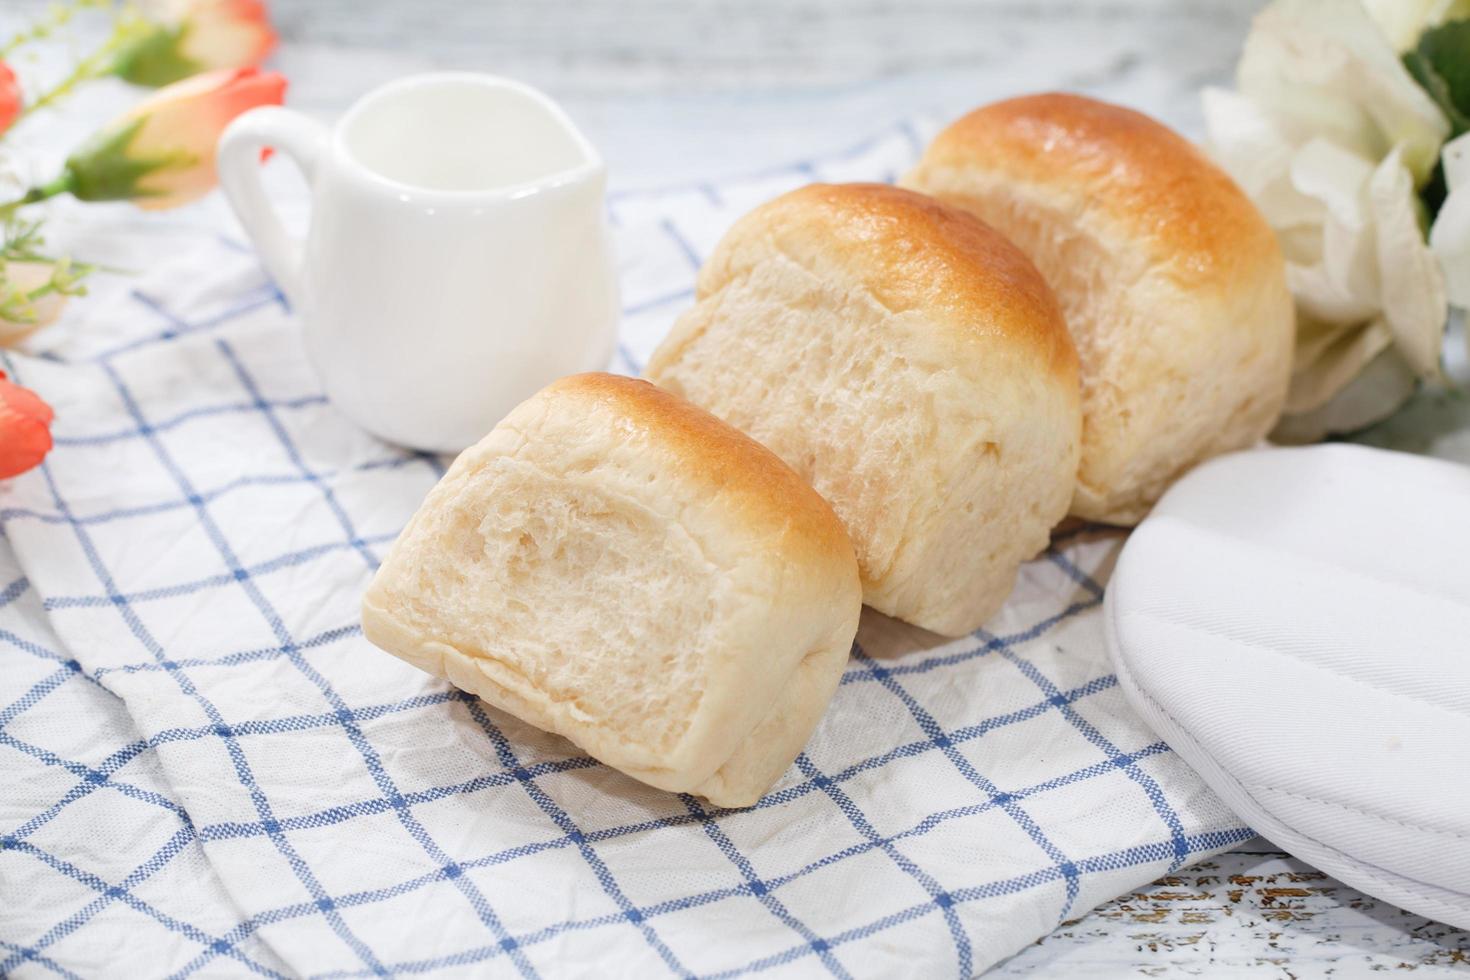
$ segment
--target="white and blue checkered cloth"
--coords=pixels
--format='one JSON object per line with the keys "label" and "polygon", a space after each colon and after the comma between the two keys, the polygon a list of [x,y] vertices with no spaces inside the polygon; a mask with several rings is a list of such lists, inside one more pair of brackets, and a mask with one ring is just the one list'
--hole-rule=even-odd
{"label": "white and blue checkered cloth", "polygon": [[[358,598],[388,545],[446,465],[443,459],[400,451],[359,432],[320,396],[291,317],[216,199],[141,237],[139,223],[94,234],[91,254],[148,256],[149,270],[133,278],[107,277],[27,354],[4,357],[4,367],[55,405],[57,446],[44,467],[0,489],[0,974],[86,976],[476,974],[535,977],[695,975],[970,976],[1100,902],[1251,835],[1128,708],[1106,663],[1099,620],[1101,592],[1121,537],[1098,529],[1071,533],[1023,569],[1014,597],[984,632],[947,643],[869,615],[835,701],[799,761],[756,808],[731,813],[644,787],[369,646],[358,629]],[[613,197],[626,310],[618,370],[636,371],[689,298],[695,268],[728,224],[755,203],[808,180],[889,179],[915,156],[918,133],[904,126],[845,154],[737,183]]]}

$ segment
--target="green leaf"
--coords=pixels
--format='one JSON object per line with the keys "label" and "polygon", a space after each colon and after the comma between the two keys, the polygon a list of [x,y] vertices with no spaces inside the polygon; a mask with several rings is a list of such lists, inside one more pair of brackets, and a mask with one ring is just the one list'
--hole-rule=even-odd
{"label": "green leaf", "polygon": [[65,162],[66,189],[80,201],[104,201],[138,200],[157,193],[141,186],[142,179],[157,172],[188,167],[197,162],[193,156],[183,151],[175,151],[151,157],[139,157],[130,152],[131,143],[147,120],[140,117],[123,126],[108,127],[97,134]]}
{"label": "green leaf", "polygon": [[[1424,31],[1415,48],[1405,53],[1402,59],[1407,70],[1445,114],[1451,125],[1451,139],[1470,131],[1470,19],[1459,19]],[[1448,194],[1441,161],[1437,166],[1420,192],[1431,222]]]}
{"label": "green leaf", "polygon": [[187,26],[174,29],[159,27],[120,50],[114,62],[113,73],[133,84],[151,87],[160,87],[196,74],[201,70],[201,66],[181,54],[182,43]]}
{"label": "green leaf", "polygon": [[1419,50],[1412,50],[1404,54],[1403,59],[1405,66],[1411,75],[1445,114],[1451,124],[1452,129],[1451,138],[1470,130],[1470,114],[1461,111],[1455,102],[1448,82],[1436,70],[1431,62]]}
{"label": "green leaf", "polygon": [[1409,71],[1446,113],[1454,126],[1456,136],[1470,129],[1470,18],[1446,23],[1428,30],[1422,34],[1416,47],[1405,55],[1405,64]]}
{"label": "green leaf", "polygon": [[89,201],[126,200],[134,196],[137,182],[156,167],[150,161],[129,160],[126,151],[146,120],[139,118],[124,126],[106,128],[94,136],[66,161],[65,168],[71,180],[73,194],[80,200]]}

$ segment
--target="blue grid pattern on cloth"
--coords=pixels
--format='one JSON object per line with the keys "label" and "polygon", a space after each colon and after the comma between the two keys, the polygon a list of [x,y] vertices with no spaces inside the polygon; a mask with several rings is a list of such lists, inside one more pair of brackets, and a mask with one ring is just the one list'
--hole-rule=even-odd
{"label": "blue grid pattern on cloth", "polygon": [[[1075,528],[1024,569],[1011,602],[985,631],[950,643],[868,614],[832,708],[795,766],[754,809],[732,812],[651,790],[373,649],[359,635],[356,601],[382,554],[445,462],[380,444],[340,418],[316,389],[286,307],[213,202],[219,228],[146,277],[89,302],[109,313],[101,336],[79,330],[41,357],[5,356],[4,367],[55,404],[57,447],[45,466],[0,496],[0,780],[0,973],[187,975],[203,970],[332,977],[485,971],[535,978],[595,969],[606,975],[880,974],[971,975],[1100,901],[1251,836],[1125,706],[1103,655],[1098,610],[1118,535]],[[916,154],[922,135],[907,123],[850,151],[742,181],[612,197],[625,300],[620,369],[636,372],[690,296],[694,269],[732,219],[759,201],[811,179],[892,179]]]}

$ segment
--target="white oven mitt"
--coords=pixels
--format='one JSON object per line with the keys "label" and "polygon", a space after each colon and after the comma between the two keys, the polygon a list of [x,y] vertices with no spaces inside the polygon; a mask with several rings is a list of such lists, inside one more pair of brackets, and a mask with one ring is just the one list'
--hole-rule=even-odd
{"label": "white oven mitt", "polygon": [[1451,925],[1470,929],[1470,467],[1349,445],[1248,451],[1221,458],[1198,468],[1174,486],[1128,540],[1105,596],[1108,642],[1121,686],[1144,718],[1244,820],[1278,846],[1367,893]]}

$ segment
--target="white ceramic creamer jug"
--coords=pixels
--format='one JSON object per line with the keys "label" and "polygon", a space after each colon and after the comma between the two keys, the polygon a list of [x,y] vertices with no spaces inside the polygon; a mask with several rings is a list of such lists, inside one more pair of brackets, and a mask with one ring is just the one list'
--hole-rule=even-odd
{"label": "white ceramic creamer jug", "polygon": [[[221,185],[272,276],[303,319],[307,348],[330,400],[362,427],[392,442],[433,451],[458,451],[476,441],[515,405],[561,375],[605,367],[615,343],[619,307],[604,208],[605,169],[599,155],[554,102],[528,85],[475,73],[436,73],[405,78],[368,93],[330,130],[298,113],[277,107],[258,108],[237,118],[221,138],[218,157]],[[287,237],[262,188],[259,161],[263,147],[275,148],[302,168],[311,191],[311,220],[304,248]]]}

